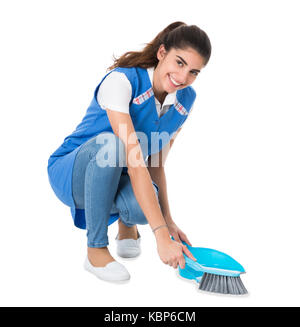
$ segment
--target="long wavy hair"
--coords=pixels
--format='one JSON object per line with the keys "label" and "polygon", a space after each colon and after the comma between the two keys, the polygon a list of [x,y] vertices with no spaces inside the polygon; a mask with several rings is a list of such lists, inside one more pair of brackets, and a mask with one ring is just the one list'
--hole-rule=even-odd
{"label": "long wavy hair", "polygon": [[150,43],[146,43],[146,46],[140,51],[131,51],[127,52],[118,58],[114,58],[114,64],[107,69],[111,70],[117,67],[139,67],[143,68],[156,67],[158,63],[157,54],[159,47],[163,44],[167,52],[172,48],[183,49],[190,47],[197,51],[204,59],[204,66],[208,63],[211,53],[211,44],[207,34],[196,25],[188,25],[183,22],[179,21],[172,23],[162,30]]}

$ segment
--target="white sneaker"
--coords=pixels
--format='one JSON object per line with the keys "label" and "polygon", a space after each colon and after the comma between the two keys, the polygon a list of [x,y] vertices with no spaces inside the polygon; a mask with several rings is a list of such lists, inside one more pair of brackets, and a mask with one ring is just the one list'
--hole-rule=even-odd
{"label": "white sneaker", "polygon": [[141,237],[138,231],[137,230],[138,235],[138,239],[137,240],[131,239],[127,239],[119,240],[118,237],[119,233],[116,237],[117,249],[117,254],[121,257],[126,258],[130,258],[137,257],[141,252],[140,244],[141,240]]}
{"label": "white sneaker", "polygon": [[87,256],[84,263],[84,268],[88,271],[92,273],[102,280],[111,281],[123,281],[128,280],[130,279],[130,275],[125,266],[116,261],[111,262],[109,263],[104,267],[96,267],[91,264]]}

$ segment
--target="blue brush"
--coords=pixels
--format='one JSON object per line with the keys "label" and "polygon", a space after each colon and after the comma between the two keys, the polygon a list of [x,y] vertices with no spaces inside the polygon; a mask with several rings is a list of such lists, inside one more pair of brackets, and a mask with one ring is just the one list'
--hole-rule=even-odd
{"label": "blue brush", "polygon": [[189,250],[198,261],[194,261],[184,254],[186,264],[184,270],[178,267],[180,276],[189,279],[193,279],[199,282],[199,289],[206,291],[225,294],[233,294],[237,295],[246,294],[247,291],[240,278],[240,274],[245,273],[244,268],[236,261],[228,255],[219,251],[207,248],[189,246],[186,242],[182,242]]}

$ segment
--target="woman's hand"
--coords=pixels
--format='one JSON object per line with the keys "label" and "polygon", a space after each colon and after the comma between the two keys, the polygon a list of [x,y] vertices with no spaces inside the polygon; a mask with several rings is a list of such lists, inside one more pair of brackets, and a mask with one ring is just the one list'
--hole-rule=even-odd
{"label": "woman's hand", "polygon": [[182,231],[173,221],[168,223],[168,227],[170,235],[173,236],[174,240],[180,243],[182,243],[182,241],[186,242],[188,245],[192,246],[192,245],[183,231]]}
{"label": "woman's hand", "polygon": [[[185,264],[185,260],[183,254],[183,253],[193,260],[196,261],[196,260],[192,254],[185,245],[179,242],[171,240],[172,239],[168,236],[169,237],[157,237],[157,248],[160,258],[164,263],[169,265],[176,269],[179,263],[180,268],[184,270]],[[157,233],[161,232],[158,229]]]}

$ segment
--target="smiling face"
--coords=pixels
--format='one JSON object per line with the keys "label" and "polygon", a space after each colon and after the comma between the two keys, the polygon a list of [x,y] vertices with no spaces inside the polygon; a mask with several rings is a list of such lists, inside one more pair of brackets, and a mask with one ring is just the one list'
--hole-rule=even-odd
{"label": "smiling face", "polygon": [[192,48],[180,49],[171,48],[167,53],[163,44],[161,45],[157,53],[157,57],[159,62],[154,71],[153,80],[153,87],[154,93],[158,100],[163,101],[163,100],[167,93],[172,93],[177,90],[182,89],[192,84],[201,70],[204,66],[204,59],[197,51]]}

